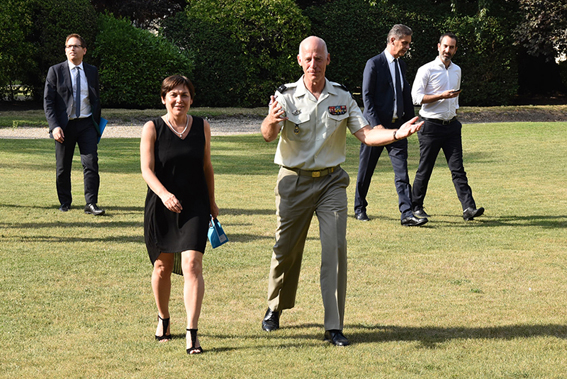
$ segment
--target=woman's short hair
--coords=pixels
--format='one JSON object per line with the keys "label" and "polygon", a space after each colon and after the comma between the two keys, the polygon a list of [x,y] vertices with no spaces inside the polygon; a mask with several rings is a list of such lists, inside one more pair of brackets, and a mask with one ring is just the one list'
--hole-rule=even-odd
{"label": "woman's short hair", "polygon": [[168,92],[169,92],[179,85],[185,86],[189,91],[191,98],[194,99],[195,94],[195,90],[193,85],[191,81],[186,77],[182,75],[171,75],[163,80],[161,88],[161,98],[165,98]]}

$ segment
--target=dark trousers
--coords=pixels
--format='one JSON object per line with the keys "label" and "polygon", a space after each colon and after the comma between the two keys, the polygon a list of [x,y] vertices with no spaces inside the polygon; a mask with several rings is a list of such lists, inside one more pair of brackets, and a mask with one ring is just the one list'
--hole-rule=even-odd
{"label": "dark trousers", "polygon": [[77,120],[70,120],[64,132],[64,143],[55,142],[56,164],[56,184],[58,196],[60,204],[66,204],[70,205],[72,203],[71,184],[71,171],[75,145],[78,144],[81,156],[81,162],[83,167],[84,181],[84,193],[86,203],[96,204],[98,200],[98,192],[100,183],[98,163],[97,146],[98,135],[95,129],[91,117]]}
{"label": "dark trousers", "polygon": [[368,204],[366,198],[374,171],[380,156],[384,148],[387,149],[394,172],[395,176],[395,184],[398,195],[399,209],[401,213],[401,219],[412,216],[411,187],[407,168],[408,148],[407,138],[388,145],[373,147],[361,144],[359,158],[359,167],[358,171],[355,195],[355,213],[365,211]]}
{"label": "dark trousers", "polygon": [[469,207],[476,208],[476,207],[463,165],[463,156],[461,132],[462,125],[457,119],[447,125],[426,120],[422,128],[418,133],[418,137],[420,145],[420,161],[413,185],[412,197],[413,203],[413,207],[422,207],[427,190],[428,185],[439,151],[443,150],[447,163],[452,175],[452,180],[459,199],[462,205],[463,210]]}

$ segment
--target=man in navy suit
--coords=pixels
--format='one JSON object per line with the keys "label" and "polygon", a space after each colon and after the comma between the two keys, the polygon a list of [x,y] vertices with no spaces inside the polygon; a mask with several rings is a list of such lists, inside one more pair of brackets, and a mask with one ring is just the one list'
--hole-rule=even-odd
{"label": "man in navy suit", "polygon": [[[409,50],[413,32],[409,27],[397,23],[390,31],[387,38],[387,46],[382,53],[368,60],[364,72],[362,90],[364,109],[363,114],[370,124],[378,128],[391,129],[396,130],[404,123],[414,117],[415,113],[412,102],[410,85],[406,79],[406,63],[398,59],[404,55]],[[408,143],[405,138],[385,146],[368,146],[361,143],[359,160],[360,160],[355,193],[355,218],[362,221],[369,221],[366,211],[368,203],[366,199],[373,173],[383,149],[387,149],[395,174],[395,184],[398,195],[401,218],[401,224],[405,226],[419,226],[428,222],[427,218],[417,218],[412,213],[411,190],[407,167]]]}
{"label": "man in navy suit", "polygon": [[44,110],[49,126],[50,136],[55,140],[56,156],[56,185],[60,206],[59,210],[65,212],[69,210],[72,202],[71,187],[71,167],[76,143],[79,147],[84,176],[84,190],[86,205],[84,209],[86,214],[100,215],[104,214],[104,210],[97,207],[100,180],[98,170],[97,144],[99,135],[98,125],[101,117],[101,110],[99,96],[99,84],[98,71],[96,67],[82,62],[87,50],[85,41],[79,34],[71,34],[66,38],[65,47],[66,61],[50,67],[46,79],[44,94]]}

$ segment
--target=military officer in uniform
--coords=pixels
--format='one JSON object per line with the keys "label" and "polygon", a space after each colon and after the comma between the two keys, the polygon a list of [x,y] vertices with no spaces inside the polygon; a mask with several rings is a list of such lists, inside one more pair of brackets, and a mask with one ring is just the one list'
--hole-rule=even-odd
{"label": "military officer in uniform", "polygon": [[349,342],[342,332],[343,328],[347,275],[346,229],[347,219],[347,200],[346,189],[349,183],[349,176],[339,165],[345,161],[347,129],[362,142],[374,146],[385,145],[409,136],[421,128],[422,123],[416,123],[417,118],[413,118],[398,129],[371,128],[350,93],[342,86],[326,79],[325,72],[330,60],[325,41],[312,35],[301,42],[297,59],[305,74],[296,82],[281,86],[271,99],[268,114],[262,123],[261,130],[264,139],[269,143],[280,136],[274,161],[280,168],[275,189],[277,214],[276,242],[273,248],[268,288],[268,307],[261,326],[266,332],[279,329],[279,321],[282,310],[294,307],[303,251],[308,229],[314,213],[318,216],[322,249],[320,280],[324,309],[324,339],[338,346],[348,346]]}

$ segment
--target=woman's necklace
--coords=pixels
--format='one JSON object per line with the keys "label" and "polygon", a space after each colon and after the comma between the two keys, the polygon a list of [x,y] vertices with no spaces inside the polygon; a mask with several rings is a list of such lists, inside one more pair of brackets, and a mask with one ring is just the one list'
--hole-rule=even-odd
{"label": "woman's necklace", "polygon": [[177,135],[181,138],[186,131],[188,127],[189,121],[189,115],[186,115],[186,119],[187,119],[185,127],[181,133],[177,132],[172,125],[169,119],[169,114],[166,118],[168,124],[171,130]]}

